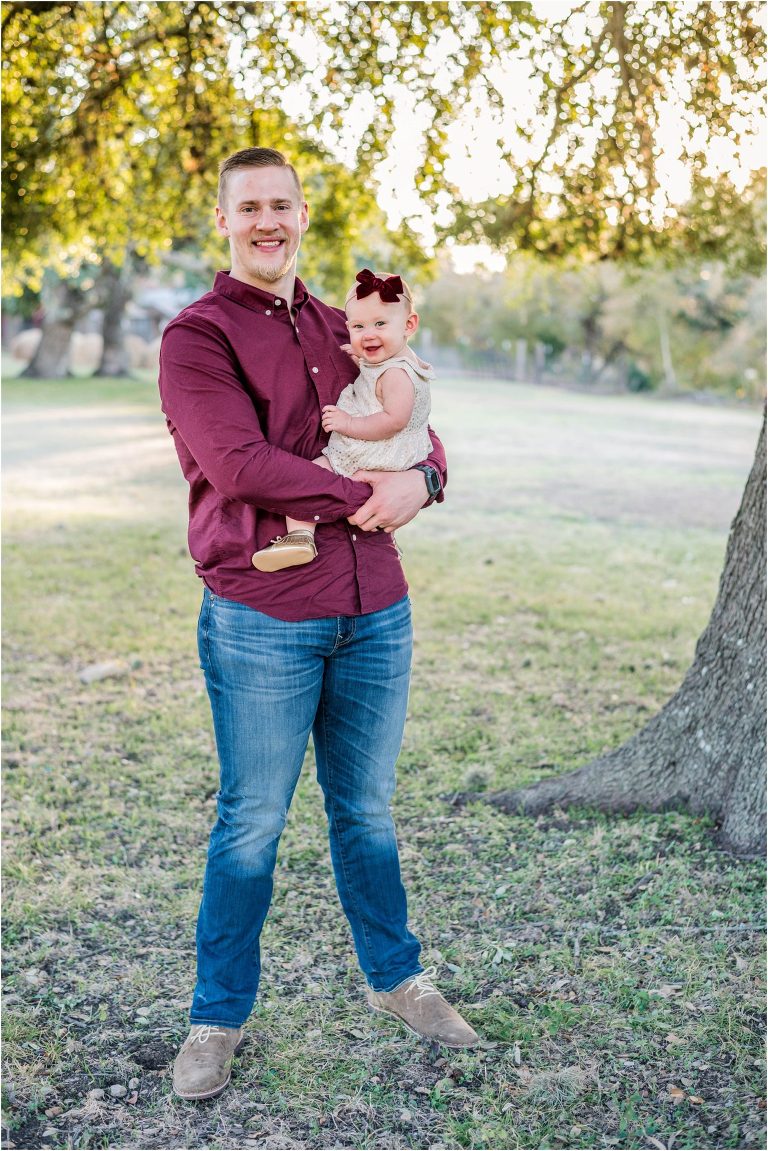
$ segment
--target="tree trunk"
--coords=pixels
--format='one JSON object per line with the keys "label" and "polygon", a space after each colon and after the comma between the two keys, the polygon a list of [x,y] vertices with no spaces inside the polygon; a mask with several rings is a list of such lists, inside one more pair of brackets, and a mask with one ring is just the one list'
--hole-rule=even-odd
{"label": "tree trunk", "polygon": [[712,815],[719,823],[718,840],[724,848],[740,854],[759,854],[766,850],[766,621],[765,616],[766,572],[766,428],[765,415],[756,454],[739,510],[732,525],[716,602],[709,622],[697,645],[694,660],[677,693],[649,723],[622,747],[601,756],[573,772],[513,791],[481,796],[504,811],[534,814],[552,806],[583,805],[611,812],[630,812],[637,809],[659,810],[682,807],[693,813]]}
{"label": "tree trunk", "polygon": [[70,345],[74,326],[80,316],[90,305],[86,298],[86,294],[78,285],[58,278],[51,274],[46,275],[40,299],[44,310],[41,339],[33,358],[21,374],[25,377],[58,379],[70,376]]}
{"label": "tree trunk", "polygon": [[515,369],[515,379],[518,383],[527,381],[527,362],[528,352],[527,341],[524,339],[516,339]]}
{"label": "tree trunk", "polygon": [[123,321],[126,306],[131,297],[132,270],[130,257],[127,253],[123,264],[120,268],[106,259],[102,265],[99,277],[101,291],[104,299],[104,312],[102,332],[103,338],[103,350],[100,364],[96,372],[98,376],[118,377],[130,375],[130,364],[124,338]]}
{"label": "tree trunk", "polygon": [[677,383],[672,356],[667,319],[660,307],[657,311],[657,323],[659,334],[661,355],[666,387],[671,390],[675,390]]}

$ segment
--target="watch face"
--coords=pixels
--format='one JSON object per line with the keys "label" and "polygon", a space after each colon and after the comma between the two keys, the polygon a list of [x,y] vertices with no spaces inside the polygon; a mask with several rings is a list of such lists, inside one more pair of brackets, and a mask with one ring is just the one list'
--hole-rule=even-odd
{"label": "watch face", "polygon": [[441,493],[441,485],[439,474],[431,465],[415,465],[415,470],[420,470],[424,475],[428,495],[432,499]]}
{"label": "watch face", "polygon": [[438,494],[440,490],[440,483],[438,473],[431,467],[424,468],[424,471],[429,495],[433,496]]}

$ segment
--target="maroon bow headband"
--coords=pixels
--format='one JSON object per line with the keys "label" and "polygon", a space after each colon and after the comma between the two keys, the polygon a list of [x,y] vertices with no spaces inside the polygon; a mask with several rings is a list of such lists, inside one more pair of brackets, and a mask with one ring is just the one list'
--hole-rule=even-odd
{"label": "maroon bow headband", "polygon": [[403,294],[404,289],[400,276],[389,276],[385,279],[378,277],[370,270],[366,268],[357,274],[356,279],[358,285],[356,289],[356,299],[362,299],[377,291],[382,301],[394,303],[399,302],[399,295]]}

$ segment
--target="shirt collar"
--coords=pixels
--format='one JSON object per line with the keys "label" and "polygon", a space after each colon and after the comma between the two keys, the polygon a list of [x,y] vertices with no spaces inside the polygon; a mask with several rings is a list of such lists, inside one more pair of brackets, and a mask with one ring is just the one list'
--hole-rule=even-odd
{"label": "shirt collar", "polygon": [[[271,314],[288,313],[288,301],[284,298],[231,277],[228,271],[218,271],[214,283],[214,290],[254,310]],[[295,281],[293,307],[298,313],[310,298],[307,288],[297,276]]]}

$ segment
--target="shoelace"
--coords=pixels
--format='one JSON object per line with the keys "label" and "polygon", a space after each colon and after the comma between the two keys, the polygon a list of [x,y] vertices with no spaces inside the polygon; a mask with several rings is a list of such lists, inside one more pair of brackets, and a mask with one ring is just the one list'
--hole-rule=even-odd
{"label": "shoelace", "polygon": [[279,544],[283,542],[298,542],[306,542],[312,533],[304,532],[293,532],[283,536],[275,537],[271,542],[272,545]]}
{"label": "shoelace", "polygon": [[439,994],[438,990],[433,986],[432,980],[436,974],[436,967],[432,966],[415,976],[408,991],[416,989],[419,993],[416,997],[417,1001],[426,996]]}
{"label": "shoelace", "polygon": [[194,1042],[198,1042],[202,1045],[206,1043],[213,1035],[223,1030],[223,1028],[213,1025],[200,1025],[199,1029],[190,1037],[189,1042],[191,1046]]}

